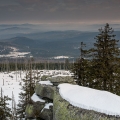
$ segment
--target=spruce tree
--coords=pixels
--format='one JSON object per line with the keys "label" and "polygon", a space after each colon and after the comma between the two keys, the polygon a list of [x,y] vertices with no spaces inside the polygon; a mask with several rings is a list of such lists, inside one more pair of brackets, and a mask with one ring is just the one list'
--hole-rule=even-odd
{"label": "spruce tree", "polygon": [[73,68],[74,78],[75,79],[77,84],[83,86],[89,86],[89,81],[88,77],[89,73],[89,60],[84,57],[88,57],[87,56],[88,51],[83,49],[84,46],[85,48],[85,44],[82,42],[81,41],[80,48],[80,56],[76,61],[74,64]]}
{"label": "spruce tree", "polygon": [[22,90],[19,94],[19,98],[20,98],[19,102],[17,106],[18,106],[17,110],[17,114],[20,119],[25,118],[25,113],[26,105],[27,105],[29,101],[29,96],[28,87],[29,81],[28,76],[26,73],[26,78],[22,80],[21,86],[21,90]]}
{"label": "spruce tree", "polygon": [[2,88],[1,87],[1,91],[0,102],[0,120],[7,120],[11,118],[11,109],[7,106],[9,105],[8,101],[12,99],[10,98],[9,97],[2,94],[3,90],[2,92]]}
{"label": "spruce tree", "polygon": [[[79,59],[75,63],[73,68],[74,76],[77,81],[78,84],[81,85],[102,90],[106,90],[116,94],[120,95],[120,67],[120,57],[119,59],[120,52],[119,48],[117,46],[118,40],[115,39],[115,35],[113,34],[114,30],[110,27],[108,23],[104,26],[104,28],[99,28],[99,34],[95,37],[96,43],[94,43],[94,48],[91,49],[84,53],[84,51],[82,48],[82,42],[81,45],[81,55]],[[84,56],[86,53],[89,58],[90,59],[85,61]]]}
{"label": "spruce tree", "polygon": [[114,30],[110,27],[108,23],[107,23],[104,28],[99,29],[100,34],[99,32],[98,36],[95,37],[96,41],[97,42],[93,45],[95,46],[93,53],[94,51],[94,60],[93,58],[94,66],[94,70],[96,78],[96,85],[98,88],[99,89],[107,90],[112,92],[115,93],[117,92],[116,89],[119,83],[119,78],[118,63],[119,65],[118,57],[120,53],[120,52],[117,46],[118,40],[115,39],[115,35],[113,34]]}
{"label": "spruce tree", "polygon": [[20,98],[17,110],[17,115],[18,113],[19,118],[25,118],[25,111],[27,104],[31,103],[31,96],[33,95],[35,86],[35,80],[33,75],[32,74],[32,70],[31,70],[26,74],[26,78],[24,80],[23,78],[23,83],[21,84],[22,88],[21,89],[22,91],[23,92],[19,93],[19,98]]}

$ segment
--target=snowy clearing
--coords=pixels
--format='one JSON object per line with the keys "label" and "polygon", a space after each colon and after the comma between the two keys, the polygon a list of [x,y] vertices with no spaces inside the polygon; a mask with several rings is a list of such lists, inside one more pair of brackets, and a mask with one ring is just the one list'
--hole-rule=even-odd
{"label": "snowy clearing", "polygon": [[[12,98],[12,94],[14,95],[14,99],[16,103],[16,106],[19,102],[19,94],[22,90],[21,89],[20,82],[22,85],[22,79],[24,79],[26,75],[27,71],[12,71],[8,72],[0,72],[0,88],[2,88],[3,94],[4,95],[5,95],[11,98]],[[33,75],[34,77],[34,72],[38,72],[40,73],[39,76],[42,77],[44,75],[57,75],[59,74],[61,76],[65,75],[63,74],[68,75],[72,74],[68,71],[62,70],[40,70],[36,71],[38,70],[33,70]],[[38,101],[38,99],[40,100],[38,96],[35,96],[35,93],[32,98],[34,101]],[[9,101],[9,102],[10,105],[8,106],[12,107],[12,101]],[[49,84],[47,83],[49,82],[45,83],[43,84]]]}
{"label": "snowy clearing", "polygon": [[76,85],[73,85],[65,83],[63,84],[61,84],[57,87],[59,87],[60,96],[61,95],[63,99],[64,99],[74,106],[76,106],[84,109],[93,110],[99,112],[104,113],[108,115],[116,115],[120,116],[120,96],[118,96],[109,92],[105,91],[102,91],[89,88]]}
{"label": "snowy clearing", "polygon": [[70,58],[69,56],[57,56],[52,58],[56,59],[59,59]]}

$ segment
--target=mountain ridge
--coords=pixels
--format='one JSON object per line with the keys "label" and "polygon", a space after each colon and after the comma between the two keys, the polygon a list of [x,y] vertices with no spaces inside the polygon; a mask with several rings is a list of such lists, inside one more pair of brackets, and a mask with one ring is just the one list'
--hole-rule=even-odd
{"label": "mountain ridge", "polygon": [[[69,56],[75,58],[79,57],[79,52],[80,42],[84,42],[85,43],[87,47],[84,49],[88,49],[93,47],[93,43],[95,43],[95,39],[94,39],[97,34],[98,36],[98,32],[83,32],[77,31],[71,30],[73,31],[66,30],[68,31],[53,31],[29,33],[25,34],[21,34],[19,35],[18,33],[13,36],[13,37],[5,39],[1,39],[0,42],[4,42],[4,46],[8,46],[9,45],[13,47],[15,47],[20,50],[18,51],[30,52],[33,57],[37,57],[50,58],[57,56]],[[120,31],[118,31],[113,34],[116,34],[116,39],[119,39],[120,37]],[[120,48],[120,43],[118,45]],[[3,46],[2,48],[0,50],[2,50]]]}

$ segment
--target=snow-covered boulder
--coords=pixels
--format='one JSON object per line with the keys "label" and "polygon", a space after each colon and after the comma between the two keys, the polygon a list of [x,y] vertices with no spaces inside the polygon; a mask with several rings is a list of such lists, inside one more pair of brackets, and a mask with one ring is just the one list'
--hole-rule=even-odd
{"label": "snow-covered boulder", "polygon": [[88,88],[86,87],[82,87],[77,85],[65,84],[61,84],[57,87],[59,87],[59,89],[55,91],[54,95],[53,104],[54,105],[53,110],[53,120],[66,120],[66,118],[69,120],[120,120],[119,111],[120,113],[120,106],[119,108],[120,102],[119,103],[120,97],[113,94],[105,91],[101,91],[93,89]]}
{"label": "snow-covered boulder", "polygon": [[[40,82],[36,84],[35,91],[35,92],[31,98],[31,100],[35,103],[33,104],[28,104],[26,110],[26,117],[29,118],[34,118],[46,120],[53,120],[53,99],[55,88],[51,82],[49,81],[40,81]],[[39,104],[36,104],[37,103]]]}
{"label": "snow-covered boulder", "polygon": [[55,76],[47,78],[49,80],[53,83],[54,86],[57,86],[62,83],[67,83],[76,84],[74,80],[71,76]]}
{"label": "snow-covered boulder", "polygon": [[[63,78],[59,77],[53,77],[52,78],[46,81],[40,81],[40,82],[36,84],[35,93],[31,98],[34,102],[40,101],[38,102],[43,102],[44,106],[44,108],[42,105],[42,109],[40,108],[40,110],[37,110],[37,107],[41,107],[38,105],[40,104],[33,105],[29,105],[27,109],[28,113],[31,113],[31,115],[27,114],[30,118],[31,117],[39,114],[40,119],[49,120],[120,120],[120,97],[116,95],[106,91],[102,91],[89,88],[71,84],[67,83],[63,83],[62,82],[64,81]],[[57,87],[55,83],[59,84]],[[67,80],[68,82],[69,77],[66,78],[68,78]],[[63,84],[61,84],[59,83],[61,82]],[[33,113],[30,111],[34,111]]]}
{"label": "snow-covered boulder", "polygon": [[27,105],[26,109],[25,113],[26,111],[26,117],[29,119],[34,119],[32,118],[40,119],[49,120],[53,120],[53,103],[48,103],[48,101],[46,100],[44,100],[37,95],[35,94],[37,93],[34,93],[31,98],[32,102]]}
{"label": "snow-covered boulder", "polygon": [[46,81],[48,77],[51,77],[51,75],[44,75],[41,77],[41,81]]}

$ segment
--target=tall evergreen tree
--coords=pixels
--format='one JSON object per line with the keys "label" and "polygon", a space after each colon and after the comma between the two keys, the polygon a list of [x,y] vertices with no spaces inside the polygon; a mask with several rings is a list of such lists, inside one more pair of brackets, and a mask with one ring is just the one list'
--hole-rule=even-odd
{"label": "tall evergreen tree", "polygon": [[7,120],[11,118],[11,110],[8,106],[8,104],[9,106],[8,101],[12,99],[10,98],[9,97],[2,94],[3,90],[2,92],[2,88],[1,87],[1,91],[0,102],[0,120]]}
{"label": "tall evergreen tree", "polygon": [[[84,86],[88,86],[89,87],[98,89],[102,90],[106,90],[116,94],[120,95],[120,67],[120,57],[119,59],[120,52],[119,48],[117,46],[118,40],[115,39],[115,35],[113,34],[114,30],[110,27],[108,23],[104,26],[104,28],[99,29],[99,34],[95,37],[96,41],[96,43],[94,43],[94,48],[90,49],[91,50],[84,51],[82,48],[82,44],[81,42],[81,47],[80,52],[81,50],[81,55],[79,59],[75,63],[73,68],[74,76],[77,81],[77,84]],[[90,60],[85,60],[84,57],[86,54],[86,52],[89,59]]]}
{"label": "tall evergreen tree", "polygon": [[83,49],[83,47],[86,45],[82,42],[81,41],[80,48],[80,58],[78,58],[74,64],[73,68],[74,78],[75,79],[77,84],[83,86],[88,86],[89,85],[89,81],[88,79],[89,71],[88,73],[89,69],[89,60],[84,57],[87,57],[87,53],[88,51]]}
{"label": "tall evergreen tree", "polygon": [[20,118],[25,118],[25,113],[26,105],[29,103],[31,103],[31,96],[33,95],[35,86],[35,80],[33,75],[32,74],[32,70],[31,70],[26,74],[26,78],[24,79],[23,80],[22,85],[21,83],[22,89],[21,87],[22,92],[20,93],[19,94],[19,98],[20,98],[17,110],[17,113]]}
{"label": "tall evergreen tree", "polygon": [[94,71],[96,77],[95,84],[96,82],[95,86],[99,89],[107,90],[112,92],[115,93],[117,92],[116,89],[119,83],[118,67],[119,61],[118,62],[118,57],[120,53],[119,48],[118,50],[117,43],[119,41],[114,38],[116,36],[112,33],[114,32],[112,28],[110,27],[108,23],[107,23],[104,28],[99,29],[100,34],[99,32],[98,36],[95,37],[96,41],[96,43],[94,45],[95,47],[93,51],[94,53],[93,65]]}

